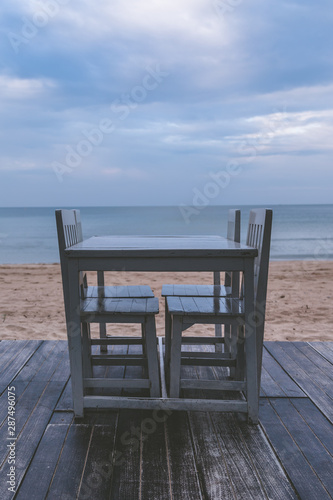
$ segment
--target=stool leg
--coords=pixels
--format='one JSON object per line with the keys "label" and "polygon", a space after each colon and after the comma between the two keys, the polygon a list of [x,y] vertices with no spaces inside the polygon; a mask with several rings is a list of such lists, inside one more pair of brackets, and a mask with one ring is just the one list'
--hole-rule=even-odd
{"label": "stool leg", "polygon": [[[215,336],[218,337],[222,337],[222,327],[220,324],[216,324],[215,327]],[[221,283],[220,272],[214,272],[214,285],[220,285]],[[220,343],[216,344],[215,345],[215,352],[222,352],[222,344]]]}
{"label": "stool leg", "polygon": [[145,335],[146,337],[145,329],[145,325],[143,322],[141,325],[142,344],[142,350],[143,354],[146,358],[147,355],[146,348],[146,344]]}
{"label": "stool leg", "polygon": [[92,376],[91,353],[90,332],[90,325],[87,323],[82,323],[82,354],[83,372],[83,376],[86,377],[91,378]]}
{"label": "stool leg", "polygon": [[245,337],[245,344],[246,366],[246,380],[247,392],[246,396],[248,405],[248,419],[250,423],[256,424],[258,423],[259,401],[258,385],[257,364],[256,339],[255,332],[253,334],[250,330],[250,333],[246,332]]}
{"label": "stool leg", "polygon": [[160,397],[160,385],[159,370],[157,350],[156,328],[155,323],[155,316],[147,316],[145,319],[145,341],[148,364],[148,369],[149,379],[151,384],[150,389],[150,397]]}
{"label": "stool leg", "polygon": [[245,337],[244,326],[235,327],[238,329],[238,336],[237,341],[235,346],[236,358],[235,379],[238,380],[244,380],[245,374],[245,362],[246,362],[244,349]]}
{"label": "stool leg", "polygon": [[150,378],[149,374],[148,357],[147,353],[146,336],[146,325],[144,321],[141,325],[141,330],[142,348],[142,352],[143,356],[147,359],[147,366],[143,367],[143,371],[144,377]]}
{"label": "stool leg", "polygon": [[172,318],[172,333],[171,348],[170,371],[170,398],[178,398],[180,393],[180,382],[181,360],[181,347],[182,325],[182,317],[174,316]]}
{"label": "stool leg", "polygon": [[[105,287],[104,278],[104,272],[102,271],[98,271],[97,273],[97,277],[98,291],[99,289],[98,295],[100,299],[104,299],[104,285]],[[101,323],[99,326],[100,332],[100,338],[105,340],[106,336],[106,324]],[[100,348],[100,352],[102,353],[106,353],[107,351],[107,345],[101,345]]]}
{"label": "stool leg", "polygon": [[[237,357],[237,348],[238,330],[238,326],[233,324],[231,325],[225,325],[225,352],[231,353],[230,354],[233,360]],[[235,378],[236,374],[235,368],[234,367],[230,367],[230,376],[231,378]]]}
{"label": "stool leg", "polygon": [[230,353],[231,351],[231,345],[230,347],[231,341],[231,330],[230,332],[231,326],[232,325],[226,324],[224,326],[224,352],[226,353]]}
{"label": "stool leg", "polygon": [[[100,331],[100,337],[101,339],[105,339],[106,337],[106,324],[104,323],[100,323],[99,327]],[[106,353],[107,351],[107,345],[101,345],[100,348],[101,353]]]}
{"label": "stool leg", "polygon": [[171,346],[171,318],[168,309],[167,304],[167,300],[165,300],[165,362],[164,360],[165,368],[165,374],[167,383],[169,383],[170,364]]}

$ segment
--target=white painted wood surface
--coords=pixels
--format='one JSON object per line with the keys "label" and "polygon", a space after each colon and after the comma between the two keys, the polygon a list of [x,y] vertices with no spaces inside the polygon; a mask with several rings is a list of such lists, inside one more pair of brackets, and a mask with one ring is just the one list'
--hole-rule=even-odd
{"label": "white painted wood surface", "polygon": [[[107,236],[103,237],[94,237],[72,246],[65,251],[69,268],[73,267],[79,271],[114,271],[118,270],[125,271],[210,271],[214,272],[233,271],[243,272],[253,265],[254,259],[257,255],[257,250],[246,245],[232,241],[219,236],[155,236]],[[84,407],[91,407],[95,405],[106,407],[149,408],[198,409],[209,408],[218,411],[231,411],[237,408],[237,411],[247,411],[248,406],[246,402],[236,401],[226,404],[194,399],[184,401],[180,399],[176,401],[163,398],[144,399],[135,397],[124,400],[120,398],[108,400],[102,397],[84,396]],[[247,315],[253,313],[254,309],[253,300],[249,299]],[[250,274],[248,286],[253,288],[254,284]],[[78,286],[79,273],[77,271],[76,286]],[[78,356],[77,352],[73,350],[73,355]]]}
{"label": "white painted wood surface", "polygon": [[[181,375],[181,364],[191,364],[191,356],[195,365],[209,366],[209,358],[203,354],[200,364],[200,354],[189,352],[183,354],[181,349],[183,332],[194,324],[224,324],[231,325],[231,339],[236,347],[230,351],[233,369],[236,361],[236,371],[230,373],[245,383],[246,388],[245,392],[247,404],[247,412],[249,420],[254,423],[258,423],[259,397],[265,308],[272,216],[272,210],[260,209],[250,211],[247,243],[258,249],[258,256],[253,260],[248,259],[244,260],[242,293],[240,297],[221,297],[210,294],[206,297],[196,293],[192,296],[185,292],[189,292],[184,286],[183,295],[166,295],[168,290],[173,291],[171,286],[164,287],[164,292],[166,296],[166,313],[168,317],[166,321],[166,359],[167,377],[170,389],[170,397],[180,397],[180,387],[191,387],[216,389],[217,385],[223,390],[233,390],[229,380],[216,382],[198,380],[184,381]],[[212,366],[216,366],[215,356],[210,355]],[[194,292],[201,288],[192,285]],[[228,361],[225,357],[221,366]],[[201,341],[205,345],[205,337]],[[255,303],[255,311],[252,310]]]}
{"label": "white painted wood surface", "polygon": [[[83,417],[85,388],[90,387],[131,387],[136,388],[149,387],[150,397],[159,397],[160,393],[155,316],[159,312],[158,299],[151,297],[152,293],[150,287],[104,287],[104,279],[103,270],[98,270],[98,287],[88,287],[84,271],[78,269],[79,260],[75,259],[70,264],[66,254],[66,248],[82,242],[82,227],[79,212],[74,210],[56,210],[56,217],[63,284],[68,340],[72,381],[72,390],[75,416]],[[91,355],[90,323],[100,323],[101,352],[107,352],[107,343],[112,344],[106,336],[106,323],[141,323],[142,336],[141,341],[148,368],[148,380],[143,380],[132,379],[122,384],[123,379],[113,380],[92,379],[92,364],[108,364],[114,361],[113,357]],[[130,356],[124,356],[125,365],[129,360]],[[148,288],[148,298],[144,298],[144,293]],[[127,346],[127,340],[124,336],[122,343]],[[141,361],[134,359],[134,364]],[[123,292],[126,297],[121,297]]]}

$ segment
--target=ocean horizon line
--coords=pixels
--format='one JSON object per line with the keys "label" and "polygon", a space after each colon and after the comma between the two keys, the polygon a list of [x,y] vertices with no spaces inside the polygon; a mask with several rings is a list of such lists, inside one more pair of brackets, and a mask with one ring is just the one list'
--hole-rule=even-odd
{"label": "ocean horizon line", "polygon": [[78,204],[70,205],[43,205],[37,206],[33,205],[29,206],[25,205],[19,206],[15,205],[11,206],[0,206],[0,209],[39,209],[37,208],[46,209],[68,209],[77,207],[82,208],[148,208],[152,207],[171,208],[177,208],[186,206],[194,208],[221,207],[225,208],[228,207],[264,207],[295,206],[332,206],[333,203],[281,203],[259,204],[217,204],[209,203],[206,205],[177,204],[175,205],[171,204],[165,205],[157,205],[153,204],[149,205],[135,205],[137,204],[129,205],[82,205]]}

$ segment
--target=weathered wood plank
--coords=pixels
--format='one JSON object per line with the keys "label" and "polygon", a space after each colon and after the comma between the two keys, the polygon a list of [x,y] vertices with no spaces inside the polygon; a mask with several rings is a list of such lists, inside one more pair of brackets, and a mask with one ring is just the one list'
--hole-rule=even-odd
{"label": "weathered wood plank", "polygon": [[263,396],[270,397],[286,397],[286,395],[279,385],[267,371],[265,367],[263,365],[262,369],[261,378],[261,387],[260,396],[263,397]]}
{"label": "weathered wood plank", "polygon": [[[22,369],[14,379],[12,380],[10,385],[15,387],[15,391],[16,404],[20,404],[19,402],[22,395],[28,386],[31,380],[40,381],[48,381],[58,365],[62,363],[63,357],[68,355],[63,345],[53,342],[52,344],[46,343],[44,349],[44,343],[38,348],[30,359],[28,363],[24,365]],[[0,398],[0,422],[7,418],[7,391],[4,391]]]}
{"label": "weathered wood plank", "polygon": [[318,477],[329,494],[333,497],[333,458],[322,445],[320,441],[316,436],[309,428],[307,424],[290,401],[287,399],[272,399],[271,403],[286,428],[292,436],[295,442]]}
{"label": "weathered wood plank", "polygon": [[[27,413],[29,416],[16,442],[16,486],[18,488],[28,468],[40,440],[50,419],[55,406],[62,390],[62,382],[51,382],[47,385],[47,389],[43,393],[33,410],[31,413],[30,407],[26,413],[22,405],[16,412],[18,421],[26,419]],[[0,472],[0,498],[4,499],[11,498],[7,496],[8,492],[6,489],[6,474],[8,473],[6,459],[2,465]],[[21,419],[21,411],[25,414],[23,419]],[[36,382],[40,388],[42,383]],[[28,400],[24,403],[29,407]],[[22,421],[19,425],[22,429]],[[32,387],[32,383],[29,385]]]}
{"label": "weathered wood plank", "polygon": [[236,422],[230,415],[224,415],[212,414],[211,417],[215,428],[225,465],[226,465],[232,486],[235,493],[235,498],[240,499],[266,499],[266,495],[247,449],[240,435],[239,426]]}
{"label": "weathered wood plank", "polygon": [[203,498],[201,491],[199,479],[191,440],[191,436],[186,412],[173,412],[166,422],[166,430],[167,448],[170,467],[170,474],[172,497],[173,500],[202,500]]}
{"label": "weathered wood plank", "polygon": [[60,399],[56,407],[56,411],[64,411],[73,410],[72,389],[71,383],[71,379],[70,378],[66,384]]}
{"label": "weathered wood plank", "polygon": [[[87,424],[93,426],[110,426],[116,428],[118,416],[118,410],[108,410],[98,409],[96,412],[96,408],[92,410],[88,410],[83,418],[77,419],[73,418],[75,423],[83,424]],[[61,413],[68,413],[66,412],[58,412]],[[68,412],[72,414],[74,413]]]}
{"label": "weathered wood plank", "polygon": [[140,498],[141,454],[141,431],[142,411],[135,412],[128,410],[119,411],[116,440],[115,444],[114,469],[110,491],[110,498],[117,500],[122,500],[126,498],[135,500]]}
{"label": "weathered wood plank", "polygon": [[333,426],[313,403],[309,399],[305,399],[291,399],[292,403],[305,421],[331,455],[333,456]]}
{"label": "weathered wood plank", "polygon": [[17,349],[14,348],[13,357],[9,357],[11,352],[6,352],[6,363],[1,366],[2,370],[0,377],[0,393],[2,393],[8,386],[27,362],[43,341],[37,340],[32,340],[30,341],[25,341],[25,343],[21,343],[18,340]]}
{"label": "weathered wood plank", "polygon": [[169,478],[169,472],[165,436],[165,427],[164,423],[168,418],[168,414],[162,411],[156,412],[157,411],[150,412],[144,412],[144,418],[141,423],[142,441],[142,460],[141,481],[140,490],[142,499],[152,499],[167,500],[172,499]]}
{"label": "weathered wood plank", "polygon": [[[291,342],[282,342],[278,344],[287,352],[291,359],[293,359],[296,364],[303,369],[312,380],[317,385],[333,399],[333,382],[332,378],[333,366],[326,362],[322,359],[320,366],[314,363],[314,361],[309,353],[307,354],[303,352],[302,348],[298,348]],[[308,348],[312,351],[315,353],[311,348]],[[330,372],[330,378],[328,375]],[[328,373],[325,373],[326,370]]]}
{"label": "weathered wood plank", "polygon": [[[30,416],[39,400],[46,386],[44,382],[35,381],[31,383],[15,406],[15,436],[19,437],[21,432],[28,421]],[[0,429],[0,463],[3,464],[8,451],[7,447],[8,429],[7,419],[5,419]]]}
{"label": "weathered wood plank", "polygon": [[[202,482],[200,476],[201,463],[197,460],[193,438],[193,433],[190,427],[190,418],[191,412],[185,413],[172,412],[168,410],[168,419],[165,424],[167,448],[169,463],[172,499],[176,498],[181,499],[185,491],[185,498],[205,498]],[[181,374],[187,377],[198,378],[197,369],[186,366],[181,368]],[[194,390],[181,390],[181,397],[189,397],[193,396]],[[185,345],[181,347],[183,351],[193,351],[196,346]],[[179,441],[179,445],[182,449],[177,449],[177,441]],[[181,450],[185,451],[182,457]]]}
{"label": "weathered wood plank", "polygon": [[[3,360],[7,358],[8,359],[10,358],[10,354],[9,356],[6,354],[9,349],[13,349],[15,345],[17,346],[16,341],[14,340],[1,340],[0,343],[0,354],[1,364],[3,364]],[[26,341],[19,341],[22,342],[26,343]]]}
{"label": "weathered wood plank", "polygon": [[[284,394],[288,397],[306,397],[306,395],[294,381],[289,375],[274,358],[270,353],[268,348],[273,342],[265,342],[263,352],[263,366],[267,372],[272,378],[276,384],[280,387]],[[268,393],[267,395],[271,397],[275,397],[275,393]]]}
{"label": "weathered wood plank", "polygon": [[193,444],[195,452],[195,457],[203,498],[212,500],[217,499],[236,499],[235,493],[233,489],[233,481],[230,476],[230,470],[227,463],[227,458],[224,453],[213,425],[209,413],[199,413],[189,412],[189,419]]}
{"label": "weathered wood plank", "polygon": [[[118,414],[116,441],[115,442],[114,469],[110,491],[110,498],[114,499],[133,498],[133,500],[140,498],[141,471],[142,461],[142,439],[141,424],[144,417],[144,412],[140,411],[135,412],[128,410],[121,410]],[[126,367],[118,367],[118,376],[122,374],[126,378],[136,378],[142,374],[142,367],[128,366]],[[135,394],[140,395],[143,391],[139,389],[131,389],[130,393],[126,389],[122,389],[122,395],[128,394]],[[132,345],[127,348],[127,353],[134,354],[139,352],[139,346]],[[115,346],[117,353],[120,349],[124,350],[124,346]],[[117,367],[110,367],[109,370],[117,369]],[[109,374],[115,375],[115,371]]]}
{"label": "weathered wood plank", "polygon": [[316,341],[318,342],[309,342],[309,346],[310,345],[317,351],[326,359],[331,363],[333,364],[333,342],[322,342]]}
{"label": "weathered wood plank", "polygon": [[56,369],[52,375],[52,381],[63,382],[64,387],[70,377],[70,365],[69,361],[68,350],[66,349],[61,360]]}
{"label": "weathered wood plank", "polygon": [[[50,420],[49,424],[54,425],[58,425],[72,424],[74,419],[74,415],[73,412],[60,412],[54,411]],[[87,422],[82,422],[85,423]]]}
{"label": "weathered wood plank", "polygon": [[[327,360],[312,347],[308,343],[304,342],[293,342],[293,347],[299,350],[305,356],[311,361],[312,365],[307,362],[306,365],[303,363],[304,359],[303,356],[300,360],[302,366],[307,366],[311,367],[311,373],[316,372],[316,375],[322,379],[328,379],[328,382],[332,387],[333,383],[333,364]],[[295,351],[295,356],[297,356],[297,352]]]}
{"label": "weathered wood plank", "polygon": [[331,498],[299,448],[283,424],[280,418],[275,411],[268,400],[262,399],[260,402],[260,423],[263,427],[266,434],[282,465],[298,494],[302,500],[311,500],[318,498],[327,500]]}
{"label": "weathered wood plank", "polygon": [[103,499],[109,498],[109,493],[111,485],[113,470],[113,455],[115,440],[115,434],[116,418],[110,418],[110,425],[95,425],[93,429],[88,454],[78,498],[83,500],[89,498]]}
{"label": "weathered wood plank", "polygon": [[3,349],[1,362],[0,373],[0,380],[2,375],[5,371],[8,366],[22,350],[22,349],[28,345],[29,341],[27,339],[25,340],[1,341],[2,349]]}
{"label": "weathered wood plank", "polygon": [[71,426],[67,435],[52,482],[50,486],[47,498],[57,500],[61,498],[68,499],[77,498],[85,463],[92,431],[91,426],[87,425],[77,424]]}
{"label": "weathered wood plank", "polygon": [[39,444],[26,474],[21,484],[16,497],[19,500],[25,500],[29,498],[36,500],[44,500],[47,496],[48,489],[57,465],[57,462],[63,446],[70,424],[66,424],[48,425]]}
{"label": "weathered wood plank", "polygon": [[61,377],[61,379],[65,381],[64,388],[60,398],[56,407],[56,410],[63,411],[73,410],[72,388],[71,383],[68,351],[67,349],[66,355],[62,364],[63,369],[61,373],[56,375]]}
{"label": "weathered wood plank", "polygon": [[[225,465],[237,499],[257,498],[296,499],[297,497],[286,476],[281,466],[271,448],[260,427],[250,426],[245,422],[240,421],[235,415],[227,415],[223,417],[217,414],[212,414],[212,420],[221,444],[222,456],[224,457]],[[214,498],[224,498],[221,494]]]}
{"label": "weathered wood plank", "polygon": [[[19,399],[17,400],[15,413],[16,435],[20,440],[20,433],[36,410],[44,396],[44,390],[49,391],[51,387],[56,387],[56,393],[59,397],[63,388],[64,382],[56,380],[59,378],[59,372],[63,373],[64,369],[61,363],[61,360],[67,357],[67,353],[60,351],[51,359],[49,363],[45,363],[41,366],[39,371],[40,379],[33,379],[29,384]],[[0,461],[1,463],[6,452],[6,448],[5,443],[8,431],[6,418],[5,418],[0,428]],[[1,410],[2,414],[7,413],[7,404]],[[49,381],[52,375],[55,379],[50,382]]]}
{"label": "weathered wood plank", "polygon": [[267,348],[274,357],[308,396],[325,415],[329,419],[332,424],[333,422],[333,409],[332,400],[321,388],[318,384],[313,381],[311,376],[298,365],[293,358],[290,357],[287,351],[280,346],[278,342],[272,342],[267,344]]}
{"label": "weathered wood plank", "polygon": [[[236,426],[239,430],[245,446],[248,450],[251,459],[258,475],[263,488],[266,494],[269,499],[296,499],[297,496],[276,456],[269,443],[260,426],[250,426],[243,422],[237,422]],[[235,415],[231,418],[235,420]]]}
{"label": "weathered wood plank", "polygon": [[37,374],[38,380],[49,380],[57,366],[67,351],[67,342],[63,341],[43,341],[15,378],[13,382],[30,382]]}
{"label": "weathered wood plank", "polygon": [[[202,468],[204,464],[200,462],[193,439],[193,432],[191,429],[191,412],[185,413],[186,412],[177,413],[169,411],[169,417],[166,423],[166,432],[169,462],[171,486],[172,498],[181,499],[183,495],[187,499],[194,498],[205,499],[204,492],[210,490],[209,486],[205,488],[202,478]],[[181,374],[189,378],[192,377],[197,379],[199,367],[192,368],[184,365],[181,369]],[[195,391],[191,390],[181,390],[181,397],[193,397]],[[184,345],[181,350],[190,352],[196,349],[196,346]],[[177,449],[177,441],[179,441],[180,449]],[[183,457],[181,450],[185,451]]]}
{"label": "weathered wood plank", "polygon": [[[37,379],[32,380],[18,402],[15,415],[16,421],[16,451],[17,455],[16,464],[16,484],[18,488],[28,466],[40,439],[51,416],[55,405],[62,391],[64,383],[56,379],[60,378],[58,373],[63,371],[61,360],[68,357],[67,352],[60,351],[47,363],[43,363],[40,368],[39,373],[41,380]],[[0,433],[6,433],[6,423],[1,427]],[[48,382],[52,374],[55,380]],[[0,473],[0,477],[5,467],[4,463]],[[30,371],[28,366],[27,373]]]}

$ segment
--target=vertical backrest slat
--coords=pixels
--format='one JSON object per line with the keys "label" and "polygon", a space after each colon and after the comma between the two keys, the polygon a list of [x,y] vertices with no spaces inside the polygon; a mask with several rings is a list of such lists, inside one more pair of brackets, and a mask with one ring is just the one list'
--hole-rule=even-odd
{"label": "vertical backrest slat", "polygon": [[[240,233],[241,217],[241,213],[239,209],[229,209],[228,214],[227,239],[240,243]],[[231,273],[226,271],[224,285],[227,287],[232,287],[233,296],[238,296],[239,292],[239,273],[235,272]]]}
{"label": "vertical backrest slat", "polygon": [[233,241],[240,242],[240,210],[238,209],[230,209],[228,212],[227,234],[227,239]]}
{"label": "vertical backrest slat", "polygon": [[[240,209],[231,209],[228,211],[227,232],[227,239],[233,241],[240,242]],[[232,286],[232,273],[225,273],[225,278],[224,285],[229,287]],[[214,285],[221,285],[220,272],[216,271],[214,273]]]}
{"label": "vertical backrest slat", "polygon": [[76,236],[78,241],[77,242],[83,241],[83,237],[81,220],[80,211],[78,210],[74,210],[75,219],[76,223]]}

